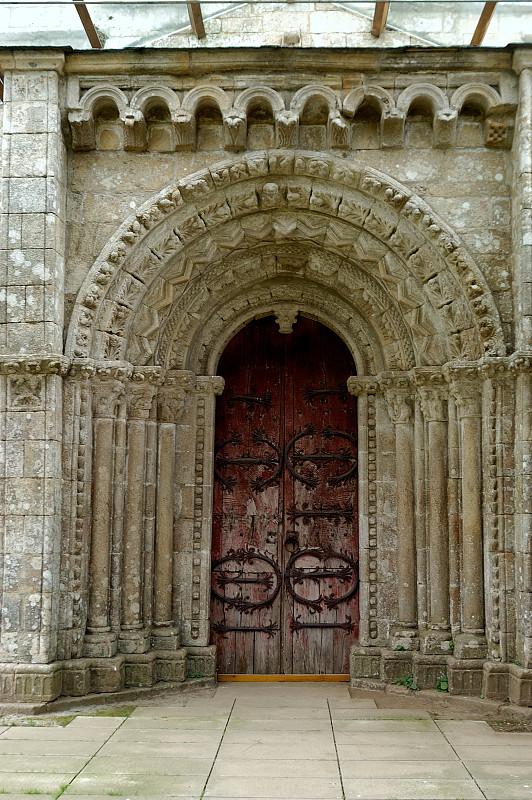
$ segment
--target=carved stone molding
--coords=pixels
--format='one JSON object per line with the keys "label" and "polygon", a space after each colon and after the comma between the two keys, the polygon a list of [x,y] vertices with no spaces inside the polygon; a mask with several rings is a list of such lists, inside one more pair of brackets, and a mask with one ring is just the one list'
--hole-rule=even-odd
{"label": "carved stone molding", "polygon": [[434,422],[447,421],[448,415],[448,387],[445,385],[435,385],[427,386],[425,385],[418,388],[420,400],[421,409],[427,422]]}
{"label": "carved stone molding", "polygon": [[451,393],[455,400],[459,418],[472,417],[480,417],[482,409],[482,384],[477,380],[460,379],[451,382],[450,387]]}
{"label": "carved stone molding", "polygon": [[365,394],[375,394],[379,392],[380,388],[378,380],[372,376],[362,377],[350,376],[347,380],[347,387],[350,394],[357,396]]}
{"label": "carved stone molding", "polygon": [[153,403],[153,399],[157,388],[151,384],[137,384],[129,382],[126,386],[126,391],[128,411],[128,419],[145,420],[149,419]]}
{"label": "carved stone molding", "polygon": [[55,374],[64,376],[68,373],[71,362],[69,358],[59,355],[53,355],[26,354],[14,356],[0,356],[0,374],[8,375],[11,374]]}
{"label": "carved stone molding", "polygon": [[225,386],[225,379],[219,376],[198,376],[196,379],[196,393],[209,396],[214,396],[221,395]]}
{"label": "carved stone molding", "polygon": [[300,308],[294,306],[289,305],[285,306],[281,306],[275,309],[274,308],[275,320],[279,327],[279,332],[282,334],[288,334],[292,333],[294,324],[296,324]]}
{"label": "carved stone molding", "polygon": [[414,391],[411,379],[409,375],[404,373],[382,373],[378,378],[379,384],[384,393],[388,406],[388,410],[391,419],[394,424],[406,424],[412,421]]}

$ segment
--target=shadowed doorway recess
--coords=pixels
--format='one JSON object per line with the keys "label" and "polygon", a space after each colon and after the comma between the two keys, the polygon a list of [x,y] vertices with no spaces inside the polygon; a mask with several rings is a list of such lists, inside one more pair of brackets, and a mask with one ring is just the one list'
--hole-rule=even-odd
{"label": "shadowed doorway recess", "polygon": [[217,401],[214,485],[211,622],[213,641],[217,646],[219,672],[245,674],[338,674],[348,672],[349,646],[358,639],[358,555],[356,399],[347,392],[346,380],[356,372],[353,360],[345,344],[328,328],[310,319],[300,318],[290,334],[281,334],[272,316],[251,322],[231,340],[220,361],[217,373],[225,378],[225,391]]}

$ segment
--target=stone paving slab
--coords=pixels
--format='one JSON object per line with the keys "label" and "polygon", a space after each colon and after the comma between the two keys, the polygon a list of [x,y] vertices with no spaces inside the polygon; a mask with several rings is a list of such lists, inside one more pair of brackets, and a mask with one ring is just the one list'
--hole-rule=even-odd
{"label": "stone paving slab", "polygon": [[249,800],[253,798],[290,798],[296,796],[313,800],[320,800],[332,798],[342,800],[342,789],[339,777],[335,780],[315,777],[309,779],[299,778],[286,778],[270,777],[267,781],[262,778],[249,777],[246,775],[245,779],[238,777],[227,777],[209,780],[204,797],[218,796],[222,797],[227,796]]}
{"label": "stone paving slab", "polygon": [[84,767],[88,760],[88,756],[61,756],[60,758],[33,754],[29,757],[28,755],[10,755],[0,755],[0,787],[2,783],[2,773],[7,772],[18,772],[22,773],[30,767],[32,772],[39,773],[52,773],[57,772],[58,765],[66,772],[75,774]]}
{"label": "stone paving slab", "polygon": [[480,781],[479,785],[487,800],[527,800],[532,797],[532,782],[500,780],[492,781]]}
{"label": "stone paving slab", "polygon": [[358,761],[352,760],[341,760],[341,772],[344,779],[375,779],[376,777],[384,779],[425,779],[430,778],[436,780],[469,780],[469,773],[465,766],[457,760],[451,761],[440,761],[429,763],[425,761],[399,761],[371,760]]}
{"label": "stone paving slab", "polygon": [[159,742],[155,743],[139,742],[118,742],[113,738],[98,751],[98,757],[131,758],[137,757],[182,758],[193,758],[201,754],[202,758],[214,760],[219,744],[218,740],[208,743],[184,742]]}
{"label": "stone paving slab", "polygon": [[170,775],[208,775],[213,762],[213,758],[191,758],[161,757],[153,755],[149,757],[129,757],[103,756],[98,753],[83,770],[83,775],[96,774],[139,774]]}
{"label": "stone paving slab", "polygon": [[372,780],[344,780],[345,800],[457,800],[484,800],[482,792],[470,781],[447,781],[386,779],[381,778]]}
{"label": "stone paving slab", "polygon": [[[17,772],[2,772],[0,775],[0,791],[5,792],[20,792],[27,795],[35,793],[45,793],[57,794],[65,784],[67,785],[72,781],[76,774],[58,771],[53,773]],[[31,760],[27,765],[31,770]],[[56,769],[60,768],[60,764],[56,764]]]}
{"label": "stone paving slab", "polygon": [[[530,758],[526,761],[499,762],[485,761],[469,762],[467,769],[476,780],[491,780],[508,779],[512,780],[521,779],[532,786],[532,750],[530,750]],[[488,752],[485,757],[490,757]]]}
{"label": "stone paving slab", "polygon": [[[286,759],[287,751],[286,743],[275,743],[268,744],[260,742],[252,743],[247,746],[240,744],[221,744],[218,755],[218,759],[237,759],[243,757],[253,759]],[[337,759],[336,751],[331,736],[329,744],[323,743],[311,743],[301,744],[296,741],[290,746],[290,758],[295,760],[319,759]]]}
{"label": "stone paving slab", "polygon": [[287,751],[285,759],[270,760],[266,759],[250,759],[246,757],[245,762],[241,759],[224,759],[217,761],[212,771],[211,779],[222,777],[242,777],[244,763],[246,776],[270,778],[274,776],[282,778],[287,777],[317,777],[338,779],[339,775],[338,761],[333,759],[291,760]]}
{"label": "stone paving slab", "polygon": [[66,741],[51,739],[40,740],[10,739],[0,739],[0,755],[19,755],[28,757],[37,756],[51,756],[55,757],[76,756],[84,756],[88,758],[93,755],[99,744],[92,741],[78,741],[72,738]]}
{"label": "stone paving slab", "polygon": [[74,779],[65,792],[64,796],[80,794],[108,794],[111,792],[126,796],[143,794],[162,795],[166,797],[200,795],[204,787],[207,775],[199,776],[163,776],[152,774],[145,775],[131,774],[111,774],[87,775],[83,773]]}
{"label": "stone paving slab", "polygon": [[[510,762],[531,760],[532,756],[532,749],[530,745],[524,745],[512,744],[510,745],[499,745],[489,746],[489,760],[493,762]],[[456,745],[455,748],[458,757],[466,763],[478,761],[485,761],[488,754],[486,746],[483,744],[479,746],[467,745]]]}
{"label": "stone paving slab", "polygon": [[[451,746],[443,740],[436,746],[415,746],[396,744],[379,750],[379,758],[388,761],[437,761],[454,760],[456,756]],[[375,758],[376,746],[366,745],[348,745],[338,744],[337,750],[340,760],[371,760]],[[401,741],[401,737],[397,737],[397,741]]]}

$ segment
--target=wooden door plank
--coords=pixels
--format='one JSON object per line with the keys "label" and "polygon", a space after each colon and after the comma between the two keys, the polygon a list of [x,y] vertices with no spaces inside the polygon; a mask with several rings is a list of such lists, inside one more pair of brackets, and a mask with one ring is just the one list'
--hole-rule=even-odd
{"label": "wooden door plank", "polygon": [[187,2],[187,7],[191,26],[193,31],[199,40],[200,39],[205,38],[206,34],[202,15],[201,4],[200,2]]}
{"label": "wooden door plank", "polygon": [[370,33],[376,38],[380,37],[383,32],[386,25],[389,10],[390,2],[376,2],[372,27]]}
{"label": "wooden door plank", "polygon": [[81,21],[86,34],[93,49],[102,49],[104,46],[96,30],[89,12],[85,4],[85,3],[74,0],[77,13]]}
{"label": "wooden door plank", "polygon": [[472,46],[480,46],[482,43],[486,34],[498,2],[486,2],[483,9],[478,23],[472,38],[471,43]]}

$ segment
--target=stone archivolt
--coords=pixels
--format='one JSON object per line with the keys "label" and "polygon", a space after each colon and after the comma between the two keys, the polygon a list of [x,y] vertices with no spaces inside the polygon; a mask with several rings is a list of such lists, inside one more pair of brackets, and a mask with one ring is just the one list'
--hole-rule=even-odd
{"label": "stone archivolt", "polygon": [[[127,92],[113,85],[100,84],[83,92],[68,114],[73,149],[79,151],[109,148],[109,143],[101,145],[98,136],[98,124],[117,134],[111,148],[138,151],[151,150],[150,124],[154,124],[165,133],[154,148],[166,151],[195,150],[197,145],[198,111],[206,106],[215,108],[221,117],[224,149],[231,151],[245,150],[248,145],[249,126],[254,122],[249,113],[261,110],[261,117],[271,129],[271,145],[278,147],[298,147],[299,127],[306,124],[323,125],[328,149],[357,148],[357,132],[350,120],[357,121],[357,113],[366,100],[378,109],[380,116],[378,128],[382,147],[400,147],[404,146],[405,124],[412,107],[422,106],[432,125],[434,146],[445,148],[455,145],[457,121],[465,104],[473,104],[485,114],[484,141],[486,146],[508,148],[512,145],[515,104],[505,99],[490,84],[466,83],[448,95],[438,86],[429,83],[417,82],[396,94],[369,81],[344,95],[326,86],[311,83],[294,92],[287,108],[281,94],[269,86],[252,86],[237,94],[211,85],[200,85],[184,93],[179,93],[166,85],[155,85]],[[316,108],[325,109],[320,116],[308,111]],[[99,115],[107,111],[103,122],[99,123]]]}
{"label": "stone archivolt", "polygon": [[[441,363],[453,358],[475,359],[483,355],[503,355],[505,351],[500,324],[494,301],[478,267],[457,237],[421,200],[391,179],[364,166],[306,152],[273,151],[248,155],[204,170],[170,188],[142,208],[133,221],[126,222],[109,243],[85,280],[75,306],[66,352],[77,357],[123,359],[130,350],[132,361],[157,359],[168,367],[170,355],[165,319],[175,317],[180,306],[194,314],[194,303],[206,314],[210,280],[225,282],[227,294],[236,273],[226,268],[230,254],[295,243],[329,254],[329,267],[316,270],[318,282],[324,282],[332,268],[339,291],[345,297],[347,287],[360,286],[359,308],[365,301],[380,313],[380,341],[398,336],[398,319],[402,317],[401,348],[414,346],[416,364]],[[401,365],[390,362],[388,368],[413,366],[403,354]],[[247,279],[241,263],[237,282]]]}

